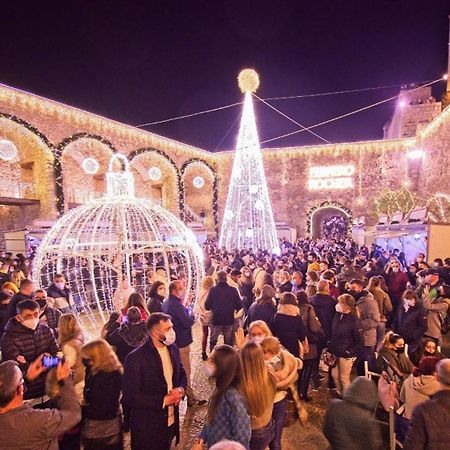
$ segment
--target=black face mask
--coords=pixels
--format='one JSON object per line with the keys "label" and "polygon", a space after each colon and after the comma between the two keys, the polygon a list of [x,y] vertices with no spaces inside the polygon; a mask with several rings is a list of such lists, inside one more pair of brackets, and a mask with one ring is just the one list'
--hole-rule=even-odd
{"label": "black face mask", "polygon": [[45,299],[37,299],[36,302],[38,303],[41,310],[45,309],[47,305],[47,300]]}
{"label": "black face mask", "polygon": [[90,365],[90,360],[88,358],[84,358],[83,356],[82,361],[83,364],[87,369]]}
{"label": "black face mask", "polygon": [[423,353],[424,356],[431,356],[435,355],[435,352],[429,352],[425,350]]}
{"label": "black face mask", "polygon": [[395,349],[395,352],[398,354],[403,354],[405,351],[405,347],[399,347]]}

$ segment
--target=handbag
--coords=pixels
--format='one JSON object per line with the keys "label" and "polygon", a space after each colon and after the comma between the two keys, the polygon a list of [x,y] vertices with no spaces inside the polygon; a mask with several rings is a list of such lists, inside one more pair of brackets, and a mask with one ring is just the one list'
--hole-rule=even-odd
{"label": "handbag", "polygon": [[326,366],[331,367],[335,367],[337,363],[337,357],[330,352],[329,351],[325,351],[323,354],[323,361]]}
{"label": "handbag", "polygon": [[399,409],[400,403],[399,392],[397,383],[391,379],[387,372],[383,371],[380,377],[378,384],[378,399],[384,409],[388,412],[392,408],[395,410]]}

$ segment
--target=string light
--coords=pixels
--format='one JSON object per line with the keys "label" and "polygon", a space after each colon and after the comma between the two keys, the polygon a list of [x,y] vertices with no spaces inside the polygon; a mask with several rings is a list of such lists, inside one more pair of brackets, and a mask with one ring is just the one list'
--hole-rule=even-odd
{"label": "string light", "polygon": [[266,181],[253,106],[251,92],[255,91],[259,84],[259,78],[257,73],[249,68],[238,74],[239,86],[245,94],[244,104],[231,177],[219,241],[219,247],[224,247],[229,250],[237,248],[249,248],[266,250],[277,253],[279,251],[274,219]]}
{"label": "string light", "polygon": [[[145,294],[153,280],[162,278],[167,284],[174,277],[184,281],[187,293],[186,304],[191,304],[195,299],[203,272],[202,250],[197,243],[194,234],[175,216],[157,204],[145,199],[136,198],[134,194],[134,181],[127,158],[121,154],[114,154],[111,159],[106,177],[107,191],[103,197],[89,202],[67,212],[51,228],[37,250],[33,268],[33,278],[43,289],[48,287],[56,273],[65,273],[75,300],[77,313],[96,327],[108,318],[107,311],[113,310],[112,299],[114,291],[123,276],[128,277],[136,290]],[[115,171],[114,162],[120,162],[123,170]]]}
{"label": "string light", "polygon": [[422,159],[424,156],[424,151],[420,149],[415,149],[407,152],[407,158],[414,160]]}

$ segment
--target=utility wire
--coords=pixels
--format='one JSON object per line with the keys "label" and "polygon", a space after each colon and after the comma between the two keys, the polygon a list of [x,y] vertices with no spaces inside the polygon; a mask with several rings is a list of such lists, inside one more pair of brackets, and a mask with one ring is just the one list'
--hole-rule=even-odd
{"label": "utility wire", "polygon": [[[324,121],[299,130],[294,131],[283,135],[272,138],[261,142],[263,144],[271,142],[287,137],[322,126],[329,123],[339,120],[369,109],[392,100],[399,98],[400,94],[388,98],[364,107],[358,109],[341,115]],[[443,80],[440,78],[426,84],[410,90],[410,92],[429,86]]]}
{"label": "utility wire", "polygon": [[331,142],[321,136],[313,131],[312,131],[297,121],[293,119],[284,113],[273,106],[263,99],[262,99],[255,94],[253,94],[253,96],[266,105],[287,119],[298,126],[303,130],[301,131],[307,131],[316,137],[328,144],[331,144]]}

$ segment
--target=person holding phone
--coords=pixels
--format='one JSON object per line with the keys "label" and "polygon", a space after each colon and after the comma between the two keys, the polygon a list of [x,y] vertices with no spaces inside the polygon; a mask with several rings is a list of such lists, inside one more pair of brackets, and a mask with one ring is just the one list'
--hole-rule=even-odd
{"label": "person holding phone", "polygon": [[68,365],[60,362],[56,369],[56,377],[59,388],[59,394],[55,408],[39,410],[33,408],[24,402],[24,393],[26,385],[44,376],[47,370],[42,363],[42,354],[37,359],[30,363],[25,374],[21,371],[16,361],[7,361],[0,364],[0,427],[2,434],[0,447],[5,449],[22,448],[27,448],[57,450],[59,436],[76,425],[81,419],[81,409],[76,396],[72,382],[70,378],[71,371]]}

